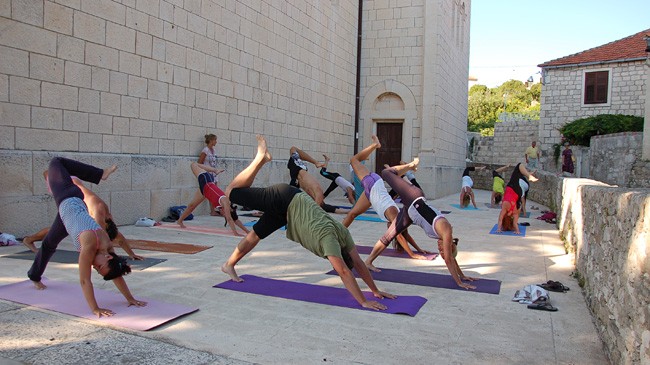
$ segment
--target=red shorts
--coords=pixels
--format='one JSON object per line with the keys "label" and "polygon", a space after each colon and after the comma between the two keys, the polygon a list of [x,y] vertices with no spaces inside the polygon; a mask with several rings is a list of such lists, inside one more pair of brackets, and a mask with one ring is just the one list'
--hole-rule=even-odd
{"label": "red shorts", "polygon": [[219,206],[220,204],[219,202],[220,198],[224,196],[225,194],[217,185],[211,182],[209,182],[204,186],[203,191],[203,195],[215,206]]}

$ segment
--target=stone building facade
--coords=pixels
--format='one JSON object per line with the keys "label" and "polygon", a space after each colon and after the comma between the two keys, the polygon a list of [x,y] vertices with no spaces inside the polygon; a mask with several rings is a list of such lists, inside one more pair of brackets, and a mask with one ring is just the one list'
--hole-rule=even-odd
{"label": "stone building facade", "polygon": [[[260,174],[259,185],[288,181],[285,159],[292,144],[317,157],[326,152],[333,160],[332,169],[347,171],[347,161],[354,152],[355,136],[360,146],[368,143],[378,124],[392,120],[403,125],[401,155],[405,160],[420,156],[424,164],[419,173],[430,196],[447,195],[445,181],[463,167],[467,102],[470,2],[455,0],[352,1],[212,1],[151,0],[147,1],[81,0],[51,1],[9,0],[0,3],[0,163],[4,173],[0,183],[0,229],[20,236],[49,224],[56,213],[41,176],[52,155],[63,155],[103,166],[115,163],[120,166],[114,181],[92,187],[112,208],[118,224],[128,224],[143,216],[162,218],[168,206],[187,203],[198,186],[189,169],[189,162],[195,160],[203,146],[204,133],[218,134],[217,156],[226,172],[219,177],[223,186],[247,163],[254,152],[255,134],[265,134],[275,161]],[[355,133],[358,21],[359,5],[363,5],[359,134]]]}
{"label": "stone building facade", "polygon": [[[577,119],[603,114],[622,114],[639,116],[643,117],[645,109],[645,70],[644,59],[632,62],[621,62],[606,64],[549,69],[545,71],[544,83],[541,96],[540,125],[539,135],[544,149],[550,149],[552,145],[560,140],[559,128],[568,123]],[[582,101],[584,85],[584,71],[598,71],[608,69],[611,73],[611,101],[606,104],[585,105]]]}

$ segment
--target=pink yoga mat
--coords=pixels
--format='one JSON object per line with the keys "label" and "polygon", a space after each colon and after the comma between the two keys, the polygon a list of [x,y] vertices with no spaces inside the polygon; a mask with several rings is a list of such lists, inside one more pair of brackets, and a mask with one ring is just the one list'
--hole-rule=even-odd
{"label": "pink yoga mat", "polygon": [[[186,228],[182,228],[175,223],[164,223],[158,226],[152,227],[158,229],[163,229],[174,230],[182,232],[188,232],[209,234],[218,235],[222,235],[234,237],[239,237],[235,236],[230,228],[223,228],[211,227],[186,225]],[[244,233],[244,232],[238,229],[239,232]]]}
{"label": "pink yoga mat", "polygon": [[7,285],[0,286],[0,298],[7,300],[95,321],[105,324],[142,331],[146,331],[185,315],[195,312],[199,309],[180,305],[172,304],[144,298],[135,295],[136,299],[148,302],[146,307],[129,306],[123,296],[118,292],[96,289],[94,290],[96,299],[100,307],[109,309],[116,313],[112,316],[98,318],[89,308],[78,284],[71,284],[63,282],[53,281],[43,278],[43,282],[48,288],[44,290],[37,290],[30,280]]}

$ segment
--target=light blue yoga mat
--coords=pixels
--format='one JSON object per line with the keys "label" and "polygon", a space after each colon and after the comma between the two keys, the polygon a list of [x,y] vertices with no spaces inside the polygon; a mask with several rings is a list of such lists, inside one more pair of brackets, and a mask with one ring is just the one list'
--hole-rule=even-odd
{"label": "light blue yoga mat", "polygon": [[[255,221],[252,221],[244,223],[244,226],[248,227],[252,227],[257,221],[258,220],[253,220]],[[283,230],[286,230],[286,226],[283,226],[279,229]]]}
{"label": "light blue yoga mat", "polygon": [[503,231],[499,233],[496,233],[496,232],[498,228],[498,224],[495,224],[491,231],[489,232],[490,234],[501,235],[515,236],[520,237],[524,237],[526,234],[526,229],[527,227],[520,224],[519,225],[519,229],[521,234],[516,234],[512,231]]}
{"label": "light blue yoga mat", "polygon": [[368,216],[364,216],[360,215],[355,218],[355,220],[361,221],[380,222],[385,222],[383,223],[387,222],[377,217]]}
{"label": "light blue yoga mat", "polygon": [[464,208],[461,208],[460,204],[451,204],[451,206],[457,209],[464,210],[475,210],[477,211],[481,209],[476,208],[472,205],[471,204]]}
{"label": "light blue yoga mat", "polygon": [[519,216],[521,217],[528,218],[529,218],[531,214],[530,212],[526,212],[524,215],[522,211]]}

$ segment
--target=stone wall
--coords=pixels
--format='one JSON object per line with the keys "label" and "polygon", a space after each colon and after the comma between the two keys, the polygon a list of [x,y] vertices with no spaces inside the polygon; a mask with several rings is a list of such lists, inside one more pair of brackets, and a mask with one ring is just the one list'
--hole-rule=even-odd
{"label": "stone wall", "polygon": [[[625,187],[630,186],[631,172],[636,160],[641,158],[643,132],[626,132],[592,137],[590,143],[589,155],[591,160],[590,165],[591,178],[610,184]],[[644,187],[650,187],[649,184]]]}
{"label": "stone wall", "polygon": [[[594,180],[574,178],[563,178],[547,172],[538,172],[539,181],[530,185],[529,199],[545,205],[558,214],[558,224],[561,236],[569,252],[574,254],[577,275],[585,298],[612,363],[617,364],[650,364],[650,244],[650,189],[630,189],[614,187]],[[473,174],[476,188],[491,190],[491,181],[488,177],[488,171],[481,171]],[[509,170],[503,176],[509,176]]]}
{"label": "stone wall", "polygon": [[510,119],[506,121],[495,123],[494,137],[481,137],[479,141],[474,146],[474,157],[473,161],[488,164],[514,164],[525,161],[524,156],[525,150],[531,145],[532,141],[538,139],[539,120],[514,120]]}
{"label": "stone wall", "polygon": [[[36,232],[42,228],[50,226],[57,213],[56,206],[52,197],[48,192],[42,173],[46,170],[50,159],[55,156],[63,156],[101,167],[107,167],[117,163],[118,169],[107,181],[103,181],[98,185],[87,183],[90,188],[108,204],[117,225],[133,224],[140,217],[149,217],[159,220],[168,215],[168,208],[173,205],[188,205],[198,188],[198,182],[190,170],[190,162],[196,159],[182,156],[107,154],[58,153],[42,152],[14,151],[10,155],[0,150],[0,163],[5,167],[0,184],[0,189],[3,193],[0,203],[0,214],[1,230],[19,237]],[[285,158],[278,158],[265,165],[257,176],[254,186],[266,186],[289,179]],[[217,177],[220,186],[225,187],[239,171],[243,170],[251,159],[220,158],[217,167],[226,170]],[[338,171],[343,176],[348,177],[348,164],[331,162],[329,166],[330,171]],[[208,214],[209,205],[205,202],[196,209],[196,214]],[[316,177],[325,190],[331,181]],[[343,194],[339,189],[331,195]],[[316,169],[310,166],[310,171],[317,174]],[[251,148],[249,152],[251,156],[256,151]]]}

